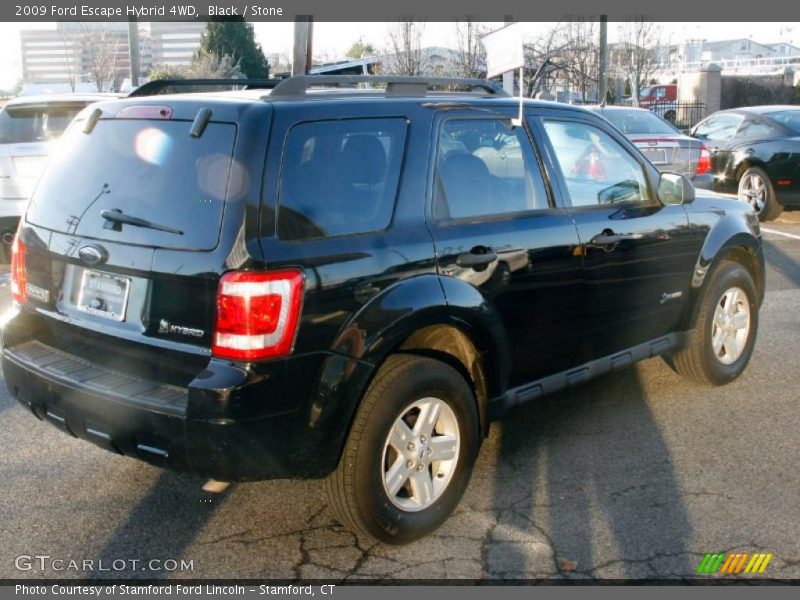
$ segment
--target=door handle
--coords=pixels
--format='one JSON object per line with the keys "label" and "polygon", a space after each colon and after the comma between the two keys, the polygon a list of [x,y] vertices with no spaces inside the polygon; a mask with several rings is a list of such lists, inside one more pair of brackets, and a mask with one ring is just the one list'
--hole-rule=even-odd
{"label": "door handle", "polygon": [[456,264],[460,267],[474,268],[485,267],[497,259],[497,255],[495,251],[489,247],[477,246],[468,251],[470,252],[459,254],[456,260]]}
{"label": "door handle", "polygon": [[592,237],[589,243],[591,245],[600,246],[613,245],[623,241],[640,239],[644,236],[640,233],[625,234],[601,233]]}

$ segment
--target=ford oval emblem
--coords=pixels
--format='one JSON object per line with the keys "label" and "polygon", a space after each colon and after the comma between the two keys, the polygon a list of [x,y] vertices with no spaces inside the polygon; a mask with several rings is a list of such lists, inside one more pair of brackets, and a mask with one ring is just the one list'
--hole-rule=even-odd
{"label": "ford oval emblem", "polygon": [[95,265],[106,261],[108,256],[106,250],[100,246],[96,245],[88,245],[80,248],[78,254],[81,260],[86,263],[91,265]]}

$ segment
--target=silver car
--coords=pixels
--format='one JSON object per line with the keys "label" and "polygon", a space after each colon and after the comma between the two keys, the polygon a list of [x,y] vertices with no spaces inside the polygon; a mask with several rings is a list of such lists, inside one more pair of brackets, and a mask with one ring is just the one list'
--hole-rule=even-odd
{"label": "silver car", "polygon": [[672,125],[649,110],[622,106],[593,106],[587,108],[601,115],[624,134],[660,171],[682,174],[690,179],[695,187],[709,190],[713,189],[713,176],[711,170],[711,156],[709,151],[701,141],[683,134]]}
{"label": "silver car", "polygon": [[91,103],[110,98],[108,94],[53,94],[55,95],[21,97],[11,100],[0,111],[0,238],[3,243],[0,248],[5,252],[12,239],[28,199],[46,163],[51,144],[60,136],[78,112]]}

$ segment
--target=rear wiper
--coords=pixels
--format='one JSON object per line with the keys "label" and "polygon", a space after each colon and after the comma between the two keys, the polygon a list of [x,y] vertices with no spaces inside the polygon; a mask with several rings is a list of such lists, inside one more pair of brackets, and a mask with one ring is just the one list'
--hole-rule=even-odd
{"label": "rear wiper", "polygon": [[183,235],[183,231],[157,224],[141,218],[124,214],[120,209],[102,210],[100,215],[108,221],[103,227],[107,229],[112,229],[116,231],[121,231],[121,225],[125,224],[162,231],[179,235]]}

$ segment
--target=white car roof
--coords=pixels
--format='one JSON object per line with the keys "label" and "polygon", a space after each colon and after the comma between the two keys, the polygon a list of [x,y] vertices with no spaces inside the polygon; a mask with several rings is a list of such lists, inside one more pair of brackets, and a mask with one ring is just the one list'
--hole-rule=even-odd
{"label": "white car roof", "polygon": [[52,94],[29,96],[23,96],[12,99],[7,102],[6,106],[34,105],[83,102],[90,103],[122,97],[118,94],[98,93],[91,94],[83,93],[72,93],[70,94]]}

